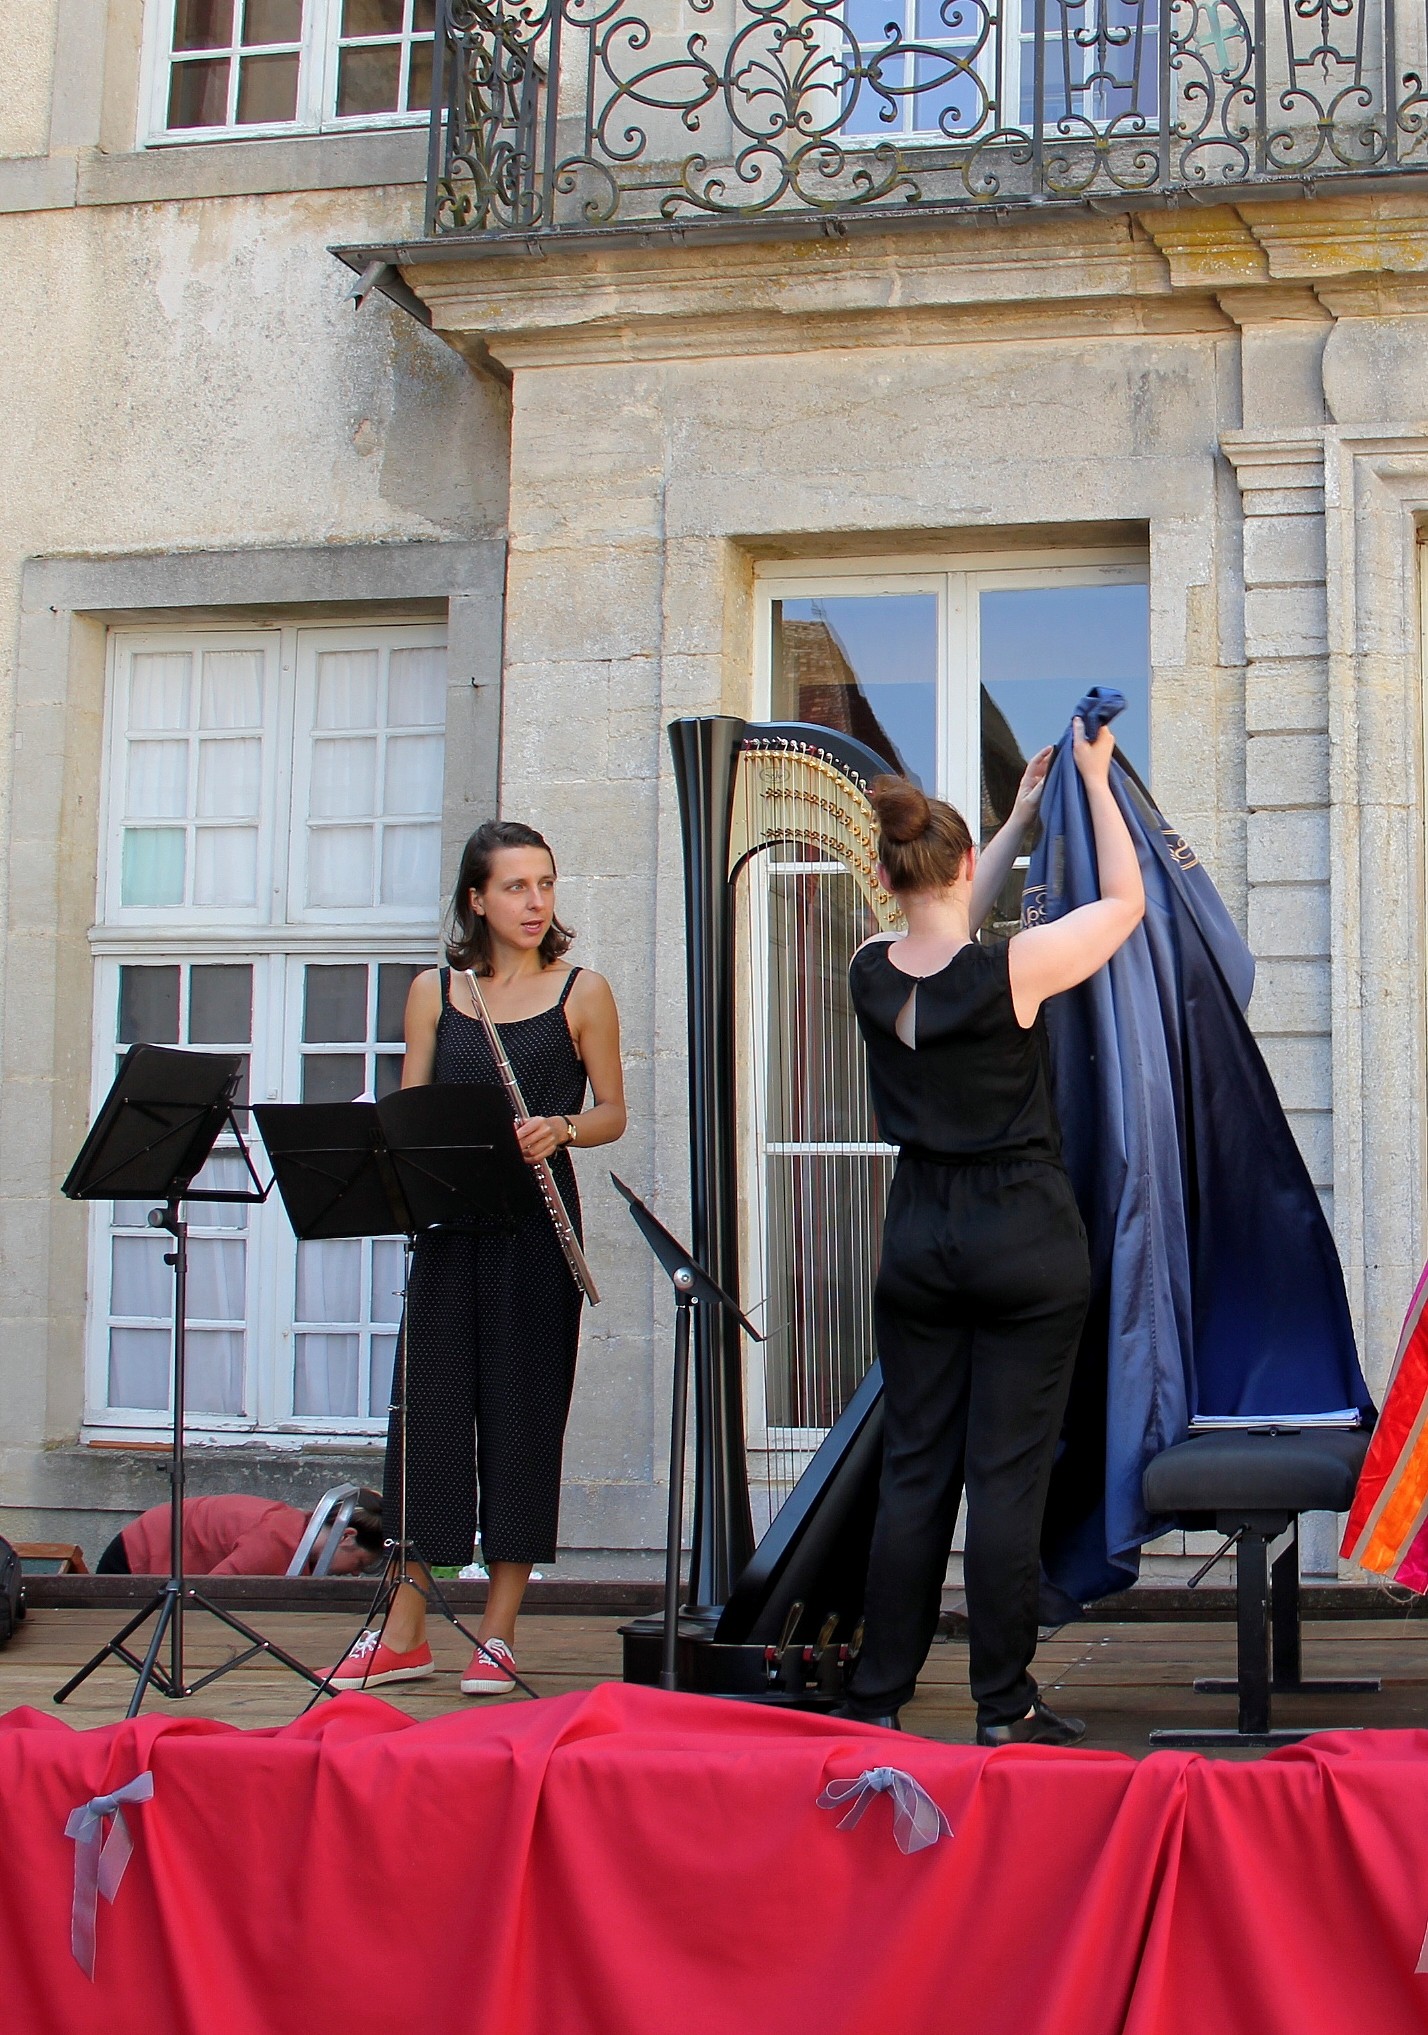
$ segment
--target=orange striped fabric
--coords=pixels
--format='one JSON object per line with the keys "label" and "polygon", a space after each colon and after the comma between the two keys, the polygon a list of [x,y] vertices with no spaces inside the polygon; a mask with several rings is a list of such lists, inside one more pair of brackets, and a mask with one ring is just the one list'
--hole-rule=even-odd
{"label": "orange striped fabric", "polygon": [[1421,1593],[1428,1591],[1428,1271],[1426,1267],[1411,1300],[1385,1399],[1356,1490],[1341,1550],[1343,1555],[1373,1573],[1389,1578]]}

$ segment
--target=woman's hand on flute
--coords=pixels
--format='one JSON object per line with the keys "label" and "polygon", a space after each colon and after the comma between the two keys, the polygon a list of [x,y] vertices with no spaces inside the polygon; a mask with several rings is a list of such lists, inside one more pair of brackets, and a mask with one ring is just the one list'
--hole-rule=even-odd
{"label": "woman's hand on flute", "polygon": [[550,1157],[570,1142],[569,1131],[566,1121],[563,1117],[532,1116],[516,1126],[516,1134],[523,1157],[529,1165]]}

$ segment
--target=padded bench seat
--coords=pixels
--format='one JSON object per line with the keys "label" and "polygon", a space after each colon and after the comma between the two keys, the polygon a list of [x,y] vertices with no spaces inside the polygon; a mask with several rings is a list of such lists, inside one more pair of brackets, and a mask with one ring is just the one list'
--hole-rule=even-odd
{"label": "padded bench seat", "polygon": [[[1198,1678],[1194,1687],[1203,1692],[1239,1696],[1237,1729],[1202,1728],[1152,1732],[1155,1743],[1182,1745],[1282,1742],[1310,1735],[1304,1728],[1278,1730],[1271,1728],[1271,1693],[1336,1693],[1377,1691],[1378,1681],[1305,1681],[1301,1674],[1298,1515],[1307,1511],[1348,1511],[1370,1439],[1369,1429],[1300,1428],[1268,1422],[1263,1429],[1210,1430],[1168,1448],[1150,1462],[1143,1475],[1143,1499],[1150,1514],[1185,1529],[1216,1527],[1237,1550],[1237,1679]],[[1287,1541],[1270,1565],[1270,1546],[1288,1535]]]}

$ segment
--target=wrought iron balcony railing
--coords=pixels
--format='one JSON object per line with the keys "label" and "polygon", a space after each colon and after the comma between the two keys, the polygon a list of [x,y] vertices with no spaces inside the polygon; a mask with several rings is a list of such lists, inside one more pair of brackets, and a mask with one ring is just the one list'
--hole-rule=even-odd
{"label": "wrought iron balcony railing", "polygon": [[1322,189],[1333,179],[1428,171],[1428,0],[440,0],[427,231],[485,236],[783,214],[828,214],[1188,193],[1210,200],[1294,181]]}

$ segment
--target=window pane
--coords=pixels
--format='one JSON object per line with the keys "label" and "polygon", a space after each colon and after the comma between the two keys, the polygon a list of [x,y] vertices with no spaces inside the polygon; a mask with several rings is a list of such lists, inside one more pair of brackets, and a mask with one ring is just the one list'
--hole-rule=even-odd
{"label": "window pane", "polygon": [[264,656],[259,650],[208,651],[203,656],[200,725],[207,731],[259,728],[262,724]]}
{"label": "window pane", "polygon": [[202,740],[199,745],[197,812],[200,817],[257,818],[259,804],[262,749],[259,739]]}
{"label": "window pane", "polygon": [[369,1389],[369,1409],[373,1416],[385,1416],[390,1404],[397,1337],[374,1335],[371,1339]]}
{"label": "window pane", "polygon": [[362,1245],[358,1240],[299,1242],[296,1293],[297,1320],[308,1323],[358,1323],[362,1317],[361,1294]]}
{"label": "window pane", "polygon": [[937,783],[936,712],[938,669],[938,604],[935,594],[845,595],[817,600],[784,600],[773,604],[773,689],[775,718],[808,722],[846,732],[930,789]]}
{"label": "window pane", "polygon": [[344,0],[341,31],[343,36],[356,36],[400,32],[403,26],[403,0]]}
{"label": "window pane", "polygon": [[186,1344],[186,1401],[190,1412],[238,1416],[243,1411],[242,1396],[244,1337],[240,1330],[198,1330],[189,1332]]}
{"label": "window pane", "polygon": [[240,125],[292,121],[296,114],[300,56],[295,52],[289,55],[263,55],[241,60],[236,120]]}
{"label": "window pane", "polygon": [[190,981],[189,1041],[194,1044],[246,1044],[252,1037],[251,1022],[253,969],[247,964],[203,964],[192,967]]}
{"label": "window pane", "polygon": [[173,1304],[173,1276],[164,1261],[168,1245],[165,1237],[151,1235],[142,1237],[115,1237],[112,1241],[111,1313],[118,1316],[162,1319],[170,1314]]}
{"label": "window pane", "polygon": [[382,1053],[375,1056],[374,1065],[374,1095],[378,1101],[399,1089],[402,1081],[403,1054]]}
{"label": "window pane", "polygon": [[365,964],[309,965],[305,971],[303,1043],[365,1041],[367,1034],[367,969]]}
{"label": "window pane", "polygon": [[173,45],[174,50],[226,48],[232,41],[233,0],[177,0]]}
{"label": "window pane", "polygon": [[443,753],[443,738],[439,735],[389,737],[386,748],[383,811],[389,814],[438,814],[441,808]]}
{"label": "window pane", "polygon": [[[1076,701],[1091,683],[1115,686],[1127,695],[1127,707],[1115,723],[1116,744],[1142,776],[1148,776],[1149,682],[1148,587],[1144,585],[1054,586],[982,592],[980,597],[982,800],[982,833],[987,839],[1009,814],[1026,758],[1064,732]],[[1009,915],[1019,896],[1019,890],[1003,904]]]}
{"label": "window pane", "polygon": [[180,971],[178,966],[152,966],[122,965],[119,972],[118,1042],[123,1045],[138,1043],[176,1045],[179,1041],[179,1011]]}
{"label": "window pane", "polygon": [[244,17],[243,41],[249,45],[300,41],[302,29],[302,0],[247,0]]}
{"label": "window pane", "polygon": [[377,653],[373,651],[356,652],[325,652],[318,658],[316,726],[320,729],[374,728],[377,723]]}
{"label": "window pane", "polygon": [[371,1296],[370,1317],[374,1323],[399,1323],[401,1310],[404,1250],[401,1243],[388,1239],[377,1239],[372,1246]]}
{"label": "window pane", "polygon": [[388,1043],[401,1042],[404,1038],[404,1018],[407,999],[413,979],[422,971],[420,964],[381,963],[378,969],[377,1020],[375,1037],[379,1042]]}
{"label": "window pane", "polygon": [[335,818],[372,815],[376,809],[375,796],[377,745],[374,737],[320,740],[314,741],[310,811],[314,818]]}
{"label": "window pane", "polygon": [[227,125],[228,114],[229,60],[192,60],[173,64],[166,126],[176,130]]}
{"label": "window pane", "polygon": [[257,830],[228,828],[220,829],[199,828],[195,833],[194,904],[233,908],[253,906],[256,902]]}
{"label": "window pane", "polygon": [[308,903],[319,907],[370,906],[373,900],[373,830],[369,827],[312,828],[309,833],[308,879]]}
{"label": "window pane", "polygon": [[357,1374],[361,1338],[356,1335],[303,1335],[297,1336],[294,1387],[294,1411],[297,1415],[353,1417],[357,1414]]}
{"label": "window pane", "polygon": [[433,49],[432,42],[413,42],[410,48],[410,62],[406,106],[407,110],[429,110],[431,101],[433,66]]}
{"label": "window pane", "polygon": [[324,1054],[304,1056],[302,1079],[302,1101],[307,1102],[351,1101],[361,1096],[365,1087],[365,1056],[361,1054]]}
{"label": "window pane", "polygon": [[116,1327],[110,1331],[108,1398],[111,1407],[163,1410],[169,1406],[170,1336],[167,1330],[122,1328]]}
{"label": "window pane", "polygon": [[198,1238],[190,1241],[187,1298],[190,1316],[196,1319],[212,1321],[243,1321],[246,1309],[245,1283],[246,1244],[242,1239]]}
{"label": "window pane", "polygon": [[366,115],[398,109],[401,45],[394,43],[385,45],[355,45],[344,49],[340,54],[337,105],[338,116]]}
{"label": "window pane", "polygon": [[412,22],[413,28],[418,31],[433,32],[435,24],[435,10],[436,0],[415,0]]}
{"label": "window pane", "polygon": [[185,836],[182,829],[148,829],[126,828],[123,837],[121,869],[121,903],[127,907],[157,907],[177,905],[183,903],[185,868]]}
{"label": "window pane", "polygon": [[[237,1153],[230,1149],[213,1153],[193,1181],[195,1188],[210,1191],[240,1192],[253,1189],[245,1165]],[[242,1232],[247,1228],[247,1205],[239,1201],[226,1203],[196,1202],[189,1205],[186,1217],[194,1227]]]}
{"label": "window pane", "polygon": [[443,647],[397,649],[390,653],[387,724],[392,727],[425,726],[443,728],[445,723],[446,653]]}
{"label": "window pane", "polygon": [[389,826],[383,831],[381,901],[386,904],[406,904],[435,907],[440,891],[440,827]]}
{"label": "window pane", "polygon": [[181,818],[187,811],[189,748],[187,741],[133,741],[129,743],[125,809],[127,816],[135,818]]}
{"label": "window pane", "polygon": [[188,724],[188,692],[192,661],[187,653],[140,653],[132,657],[129,696],[129,726],[132,731],[167,731],[185,729]]}

